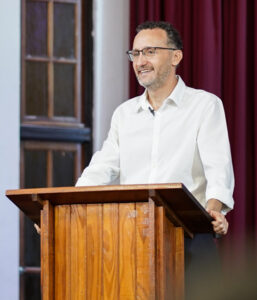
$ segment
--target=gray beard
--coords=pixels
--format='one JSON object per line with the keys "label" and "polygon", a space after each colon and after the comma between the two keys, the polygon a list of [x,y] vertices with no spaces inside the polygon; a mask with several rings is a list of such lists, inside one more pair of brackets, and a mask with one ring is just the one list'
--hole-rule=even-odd
{"label": "gray beard", "polygon": [[163,85],[168,77],[171,71],[172,70],[168,69],[163,74],[151,82],[147,83],[145,83],[141,82],[137,75],[136,75],[139,84],[145,88],[149,90],[156,90],[163,86]]}

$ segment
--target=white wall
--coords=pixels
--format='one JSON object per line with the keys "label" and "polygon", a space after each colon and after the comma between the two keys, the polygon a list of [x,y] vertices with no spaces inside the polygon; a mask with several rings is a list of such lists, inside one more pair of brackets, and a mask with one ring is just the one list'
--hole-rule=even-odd
{"label": "white wall", "polygon": [[128,68],[129,64],[126,53],[129,46],[129,1],[113,0],[94,0],[94,86],[93,129],[93,146],[94,150],[98,150],[102,145],[103,141],[106,137],[109,129],[111,116],[114,110],[119,104],[128,99],[129,70]]}
{"label": "white wall", "polygon": [[5,189],[14,189],[19,187],[19,118],[20,96],[20,0],[13,0],[11,1],[0,1],[0,102],[0,299],[7,300],[18,300],[19,292],[19,276],[18,272],[19,264],[19,219],[18,210],[5,196]]}

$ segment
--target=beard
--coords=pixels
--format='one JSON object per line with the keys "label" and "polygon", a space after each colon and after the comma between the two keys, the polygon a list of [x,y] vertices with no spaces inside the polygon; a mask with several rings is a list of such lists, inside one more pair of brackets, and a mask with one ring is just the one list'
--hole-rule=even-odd
{"label": "beard", "polygon": [[[144,81],[145,80],[140,80],[140,76],[138,75],[136,75],[138,81],[140,85],[149,90],[156,90],[162,87],[165,83],[171,72],[171,66],[170,64],[166,64],[161,70],[160,69],[154,77]],[[145,69],[150,69],[148,68],[142,68],[142,70]],[[152,67],[150,68],[153,70],[154,70]],[[141,71],[140,69],[139,71]]]}

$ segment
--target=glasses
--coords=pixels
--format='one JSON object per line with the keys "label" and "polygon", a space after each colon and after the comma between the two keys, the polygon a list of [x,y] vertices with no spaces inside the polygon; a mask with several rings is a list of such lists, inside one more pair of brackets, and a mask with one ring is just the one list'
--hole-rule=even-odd
{"label": "glasses", "polygon": [[140,52],[142,52],[142,53],[145,57],[149,58],[153,57],[156,53],[157,48],[158,49],[163,50],[179,50],[175,48],[156,47],[155,47],[146,47],[140,50],[130,50],[126,52],[128,54],[129,60],[133,62],[135,60],[140,56]]}

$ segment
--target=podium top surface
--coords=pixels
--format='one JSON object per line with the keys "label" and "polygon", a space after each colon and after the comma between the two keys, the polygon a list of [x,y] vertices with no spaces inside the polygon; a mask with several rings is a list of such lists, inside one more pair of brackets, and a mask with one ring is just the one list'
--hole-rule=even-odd
{"label": "podium top surface", "polygon": [[165,205],[167,209],[174,213],[182,223],[194,233],[207,232],[213,232],[211,223],[212,219],[202,206],[185,187],[182,183],[169,183],[167,184],[125,185],[74,187],[67,187],[45,188],[10,190],[6,190],[6,196],[28,216],[33,221],[38,223],[40,218],[40,212],[43,207],[43,202],[47,200],[53,205],[90,204],[115,203],[147,202],[150,197],[160,206],[160,201]]}

